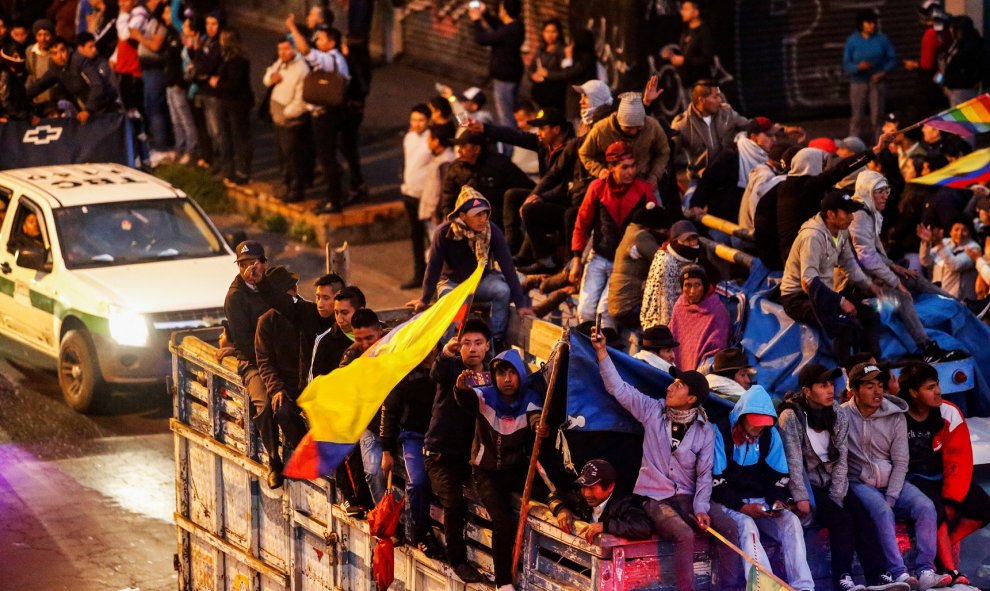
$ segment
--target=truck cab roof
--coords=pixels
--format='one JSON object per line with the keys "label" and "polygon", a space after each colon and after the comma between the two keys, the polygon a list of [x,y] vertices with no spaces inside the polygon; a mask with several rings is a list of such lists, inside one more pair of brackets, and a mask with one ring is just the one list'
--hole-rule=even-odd
{"label": "truck cab roof", "polygon": [[78,164],[70,165],[35,167],[0,172],[0,186],[22,193],[27,193],[38,199],[46,202],[50,208],[71,207],[101,203],[183,197],[181,193],[166,182],[151,175],[119,164]]}

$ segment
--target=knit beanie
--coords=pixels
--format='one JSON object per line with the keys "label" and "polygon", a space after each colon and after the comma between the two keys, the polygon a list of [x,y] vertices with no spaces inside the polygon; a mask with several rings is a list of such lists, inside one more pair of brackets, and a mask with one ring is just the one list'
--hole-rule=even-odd
{"label": "knit beanie", "polygon": [[617,112],[617,119],[619,124],[624,127],[642,127],[645,122],[646,113],[640,93],[628,92],[620,95],[620,103]]}
{"label": "knit beanie", "polygon": [[629,158],[634,158],[634,153],[631,147],[626,143],[622,141],[616,141],[609,145],[606,150],[605,159],[608,164],[613,164]]}

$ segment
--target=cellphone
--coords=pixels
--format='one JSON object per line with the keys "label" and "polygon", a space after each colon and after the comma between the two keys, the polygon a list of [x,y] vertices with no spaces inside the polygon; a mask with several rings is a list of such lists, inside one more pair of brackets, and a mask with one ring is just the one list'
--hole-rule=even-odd
{"label": "cellphone", "polygon": [[471,388],[481,387],[486,386],[491,384],[491,378],[490,373],[486,371],[480,372],[471,372],[471,373],[467,380],[468,384]]}
{"label": "cellphone", "polygon": [[595,327],[596,331],[596,335],[602,336],[602,314],[598,313],[596,316]]}
{"label": "cellphone", "polygon": [[478,0],[471,0],[468,5],[470,9],[476,9],[474,10],[481,8],[481,2]]}

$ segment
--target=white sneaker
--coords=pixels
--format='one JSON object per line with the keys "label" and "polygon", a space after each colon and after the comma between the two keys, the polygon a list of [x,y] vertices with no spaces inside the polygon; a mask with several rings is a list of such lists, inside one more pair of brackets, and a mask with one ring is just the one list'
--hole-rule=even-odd
{"label": "white sneaker", "polygon": [[857,584],[849,574],[845,574],[840,577],[838,583],[840,591],[865,591],[866,589],[865,585]]}
{"label": "white sneaker", "polygon": [[896,581],[889,572],[881,574],[876,584],[866,587],[867,591],[910,591],[909,585],[905,582],[900,582]]}
{"label": "white sneaker", "polygon": [[919,582],[917,578],[906,572],[900,575],[896,578],[896,582],[906,584],[913,590],[919,590]]}
{"label": "white sneaker", "polygon": [[924,570],[918,572],[918,587],[919,591],[926,591],[934,587],[945,587],[951,584],[952,579],[951,575],[946,574],[944,575],[939,574],[932,570]]}

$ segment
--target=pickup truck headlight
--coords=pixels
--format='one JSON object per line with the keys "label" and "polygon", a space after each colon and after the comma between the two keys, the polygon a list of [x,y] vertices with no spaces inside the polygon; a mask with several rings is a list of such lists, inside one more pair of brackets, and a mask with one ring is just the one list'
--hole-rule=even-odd
{"label": "pickup truck headlight", "polygon": [[111,309],[109,316],[109,327],[111,336],[119,345],[141,347],[146,345],[149,337],[149,331],[146,319],[141,315],[129,311]]}

